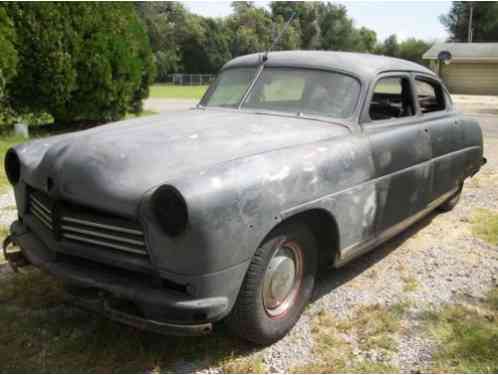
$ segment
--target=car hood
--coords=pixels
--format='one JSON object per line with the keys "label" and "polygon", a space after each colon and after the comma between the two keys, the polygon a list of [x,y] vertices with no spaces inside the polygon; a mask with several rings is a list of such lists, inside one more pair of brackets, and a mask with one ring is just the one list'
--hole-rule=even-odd
{"label": "car hood", "polygon": [[182,175],[204,170],[214,165],[231,160],[347,134],[350,132],[346,127],[309,119],[220,110],[203,110],[199,109],[171,113],[119,122],[84,131],[43,139],[15,147],[22,164],[22,178],[30,185],[45,189],[49,178],[53,181],[54,191],[63,198],[97,207],[102,206],[132,215],[136,212],[137,205],[144,193],[152,187]]}

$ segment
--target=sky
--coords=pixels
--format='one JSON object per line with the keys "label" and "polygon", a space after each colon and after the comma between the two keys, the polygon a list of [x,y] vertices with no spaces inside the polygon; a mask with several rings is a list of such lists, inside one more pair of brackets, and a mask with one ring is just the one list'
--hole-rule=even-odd
{"label": "sky", "polygon": [[[443,41],[449,36],[439,20],[439,15],[448,13],[451,5],[451,1],[333,1],[346,6],[349,15],[357,27],[365,26],[375,31],[380,41],[392,34],[397,34],[399,41],[412,37],[433,41],[434,40]],[[204,16],[223,17],[231,13],[230,1],[187,1],[183,2],[190,11]],[[270,1],[256,1],[254,5],[268,7]]]}

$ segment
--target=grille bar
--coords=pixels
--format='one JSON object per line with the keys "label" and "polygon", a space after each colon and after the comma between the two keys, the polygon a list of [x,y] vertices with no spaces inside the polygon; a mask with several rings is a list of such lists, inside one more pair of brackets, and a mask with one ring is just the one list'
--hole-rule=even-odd
{"label": "grille bar", "polygon": [[34,205],[32,205],[31,208],[33,213],[37,215],[37,217],[41,217],[51,224],[52,224],[52,217],[47,214],[42,210],[41,209]]}
{"label": "grille bar", "polygon": [[40,215],[37,211],[33,210],[32,209],[32,213],[40,222],[51,230],[53,230],[53,226],[52,226],[51,222],[47,221],[47,220],[44,216]]}
{"label": "grille bar", "polygon": [[31,212],[44,226],[53,231],[53,223],[51,211],[47,206],[34,196],[34,193],[29,195],[28,205]]}
{"label": "grille bar", "polygon": [[62,236],[64,238],[70,239],[91,244],[98,245],[105,247],[108,247],[128,252],[142,255],[146,255],[146,251],[144,250],[134,248],[123,245],[116,244],[105,241],[101,241],[77,235],[67,233],[63,233]]}
{"label": "grille bar", "polygon": [[51,210],[44,204],[40,201],[33,195],[31,195],[31,204],[34,206],[36,206],[44,211],[48,214],[50,215],[51,214]]}
{"label": "grille bar", "polygon": [[99,223],[82,219],[67,216],[63,216],[62,219],[64,221],[75,223],[98,228],[113,230],[113,231],[126,233],[139,236],[143,236],[144,235],[143,231],[132,229],[106,224]]}
{"label": "grille bar", "polygon": [[128,243],[134,245],[145,246],[144,241],[115,236],[110,234],[100,232],[91,230],[88,230],[72,226],[66,225],[62,225],[61,227],[63,231],[75,232],[81,234],[85,234],[106,239],[114,240],[115,241]]}

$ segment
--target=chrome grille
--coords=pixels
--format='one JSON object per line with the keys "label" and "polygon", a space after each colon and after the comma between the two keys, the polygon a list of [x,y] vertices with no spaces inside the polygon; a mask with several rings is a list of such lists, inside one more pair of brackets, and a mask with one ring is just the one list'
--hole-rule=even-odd
{"label": "chrome grille", "polygon": [[138,223],[106,214],[103,214],[87,208],[63,202],[54,202],[45,194],[36,190],[30,190],[28,198],[28,210],[36,219],[53,233],[55,237],[68,241],[73,241],[99,248],[116,250],[139,255],[147,255],[143,231]]}

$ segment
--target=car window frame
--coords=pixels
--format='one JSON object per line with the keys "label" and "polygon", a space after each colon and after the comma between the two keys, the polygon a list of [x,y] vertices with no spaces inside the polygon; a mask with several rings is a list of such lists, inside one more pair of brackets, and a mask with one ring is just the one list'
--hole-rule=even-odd
{"label": "car window frame", "polygon": [[[414,93],[416,100],[417,114],[423,118],[434,117],[438,117],[449,112],[453,110],[453,103],[450,95],[444,84],[440,80],[435,77],[423,74],[418,73],[414,73],[412,78],[413,80],[413,90],[416,92]],[[443,110],[433,111],[427,113],[423,113],[419,104],[416,88],[416,83],[417,79],[421,81],[430,82],[440,86],[442,90],[445,107]]]}
{"label": "car window frame", "polygon": [[[393,71],[391,72],[386,72],[378,74],[369,87],[368,92],[361,111],[360,120],[360,126],[363,132],[364,131],[369,128],[374,128],[398,125],[408,125],[418,121],[418,105],[415,99],[415,91],[413,78],[411,72],[403,71]],[[399,78],[408,79],[413,103],[415,111],[413,115],[405,117],[377,120],[372,120],[369,111],[370,107],[376,87],[379,81],[388,78]]]}

